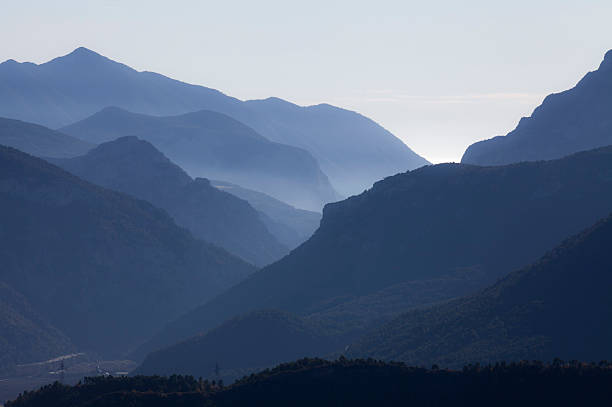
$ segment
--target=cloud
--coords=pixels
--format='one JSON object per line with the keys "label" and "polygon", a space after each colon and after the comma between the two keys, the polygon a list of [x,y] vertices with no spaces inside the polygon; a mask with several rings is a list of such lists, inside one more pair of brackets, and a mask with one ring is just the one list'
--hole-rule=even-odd
{"label": "cloud", "polygon": [[507,101],[532,104],[541,102],[546,94],[510,92],[478,93],[473,94],[432,96],[414,95],[398,92],[391,90],[384,89],[365,92],[362,96],[357,96],[338,98],[344,102],[362,102],[381,103],[402,102],[430,104],[462,104],[488,102],[500,102]]}

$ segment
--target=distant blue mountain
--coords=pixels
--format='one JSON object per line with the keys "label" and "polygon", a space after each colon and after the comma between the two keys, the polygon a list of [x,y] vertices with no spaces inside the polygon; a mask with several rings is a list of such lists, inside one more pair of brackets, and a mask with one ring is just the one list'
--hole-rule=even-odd
{"label": "distant blue mountain", "polygon": [[211,180],[211,184],[215,187],[236,196],[249,202],[252,207],[258,211],[263,222],[271,233],[283,244],[291,250],[309,238],[319,226],[322,213],[298,209],[261,192],[247,189],[240,186],[223,181],[215,180]]}
{"label": "distant blue mountain", "polygon": [[18,119],[41,124],[53,128],[59,128],[83,119],[108,106],[116,106],[134,112],[155,115],[174,115],[206,109],[226,114],[246,124],[270,140],[307,149],[318,161],[323,171],[328,175],[333,186],[344,195],[359,193],[378,179],[424,165],[428,162],[417,155],[390,133],[371,120],[353,112],[327,105],[302,107],[274,98],[258,101],[243,102],[213,89],[184,83],[152,72],[139,72],[127,66],[109,59],[85,48],[79,48],[71,53],[43,64],[20,63],[10,60],[0,64],[0,116]]}
{"label": "distant blue mountain", "polygon": [[53,130],[47,128],[43,126],[12,119],[0,118],[0,145],[8,146],[38,157],[61,158],[72,157],[83,154],[94,147],[95,145]]}
{"label": "distant blue mountain", "polygon": [[322,169],[329,177],[333,185],[341,194],[350,195],[360,192],[382,178],[429,164],[429,162],[416,154],[401,141],[388,131],[370,119],[360,114],[327,104],[302,107],[277,98],[245,102],[249,109],[257,113],[254,118],[244,112],[235,113],[236,117],[273,141],[301,147],[311,152],[318,161]]}
{"label": "distant blue mountain", "polygon": [[607,52],[598,70],[589,73],[572,89],[547,96],[541,105],[536,108],[530,117],[521,119],[516,129],[506,135],[475,143],[467,149],[462,159],[462,163],[481,165],[500,165],[518,162],[556,159],[577,152],[587,150],[612,144],[612,50]]}
{"label": "distant blue mountain", "polygon": [[193,176],[224,180],[266,193],[298,207],[319,211],[325,203],[338,200],[338,196],[310,153],[303,149],[269,141],[247,126],[224,114],[205,110],[176,116],[154,116],[132,113],[116,107],[109,107],[75,124],[62,128],[63,132],[93,143],[106,142],[122,136],[134,135],[149,142]]}

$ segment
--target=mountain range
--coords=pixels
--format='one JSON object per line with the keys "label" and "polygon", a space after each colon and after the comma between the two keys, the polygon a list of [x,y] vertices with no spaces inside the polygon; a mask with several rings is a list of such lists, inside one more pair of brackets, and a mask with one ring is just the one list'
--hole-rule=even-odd
{"label": "mountain range", "polygon": [[550,360],[557,358],[568,360],[609,360],[612,356],[609,345],[612,340],[612,298],[609,293],[612,282],[612,217],[608,217],[592,227],[567,240],[533,264],[512,273],[491,287],[479,293],[434,307],[409,312],[397,318],[351,347],[350,356],[358,355],[391,360],[400,360],[413,364],[434,363],[444,366],[457,367],[467,363],[488,363],[506,360]]}
{"label": "mountain range", "polygon": [[321,213],[296,208],[261,192],[245,188],[225,181],[211,180],[213,186],[247,201],[254,208],[259,212],[261,219],[269,230],[277,239],[277,240],[290,249],[293,249],[309,238],[319,226],[321,218]]}
{"label": "mountain range", "polygon": [[[572,89],[549,96],[509,134],[470,145],[460,163],[430,165],[396,137],[366,116],[329,105],[301,106],[276,98],[242,101],[212,89],[180,82],[155,73],[138,71],[81,47],[69,54],[40,65],[9,60],[0,65],[0,165],[0,375],[15,375],[22,366],[78,352],[90,358],[124,358],[141,363],[130,378],[97,377],[71,387],[58,383],[22,397],[12,405],[230,405],[239,402],[288,405],[286,396],[307,403],[366,404],[396,391],[406,403],[411,396],[455,404],[494,392],[522,391],[544,403],[541,389],[578,383],[581,388],[601,392],[611,364],[566,363],[559,360],[611,360],[612,331],[612,143],[612,51]],[[246,376],[227,389],[220,382]],[[339,360],[306,359],[270,368],[306,356]],[[177,374],[215,378],[216,383]],[[566,393],[578,401],[576,388]],[[430,370],[405,365],[433,366]]]}
{"label": "mountain range", "polygon": [[[175,343],[200,332],[206,332],[232,317],[263,309],[279,309],[303,316],[321,313],[343,304],[360,304],[359,299],[374,295],[369,301],[383,308],[386,301],[398,298],[387,294],[396,285],[414,281],[422,281],[432,285],[431,296],[422,296],[419,303],[399,302],[412,307],[466,293],[460,291],[485,285],[533,261],[567,237],[591,225],[612,210],[612,147],[581,153],[559,160],[494,167],[481,167],[458,164],[444,164],[426,167],[385,179],[363,194],[325,207],[320,227],[310,239],[281,260],[259,271],[206,304],[174,321],[134,354],[141,357],[150,351]],[[395,307],[395,312],[401,312],[402,307]],[[349,312],[352,318],[359,313]]]}
{"label": "mountain range", "polygon": [[270,140],[303,148],[310,152],[316,158],[324,173],[328,175],[335,189],[345,196],[359,193],[384,177],[429,164],[429,162],[415,153],[391,133],[372,120],[360,114],[327,104],[303,107],[277,98],[269,98],[264,100],[253,100],[245,102],[248,109],[255,112],[255,116],[242,112],[232,113],[240,120],[249,125]]}
{"label": "mountain range", "polygon": [[[66,55],[42,64],[20,63],[10,59],[0,65],[0,116],[41,124],[51,128],[60,128],[84,119],[109,106],[116,106],[132,112],[158,116],[168,116],[203,110],[219,112],[234,118],[252,128],[268,140],[306,149],[318,162],[336,190],[344,196],[359,193],[380,178],[424,165],[428,162],[417,155],[393,135],[371,120],[353,112],[328,105],[301,107],[276,98],[244,102],[213,89],[184,83],[153,72],[140,72],[82,47]],[[181,162],[162,149],[168,156],[182,166]]]}
{"label": "mountain range", "polygon": [[258,266],[269,264],[288,253],[288,249],[278,242],[262,221],[259,214],[245,201],[212,186],[208,180],[200,178],[194,180],[149,143],[132,136],[126,136],[100,145],[82,156],[72,158],[50,160],[55,164],[81,178],[98,185],[134,196],[147,201],[169,213],[177,224],[190,230],[196,237],[219,246],[240,257]]}
{"label": "mountain range", "polygon": [[521,119],[516,129],[506,135],[475,143],[468,148],[462,157],[462,163],[481,165],[500,165],[523,161],[551,160],[577,152],[604,146],[612,145],[612,120],[609,113],[612,108],[612,49],[606,53],[603,61],[597,70],[589,73],[573,88],[565,91],[547,96],[541,105],[536,108],[530,117]]}
{"label": "mountain range", "polygon": [[306,150],[269,141],[245,125],[223,114],[210,111],[199,111],[177,116],[159,117],[133,113],[117,108],[106,108],[101,111],[81,121],[61,129],[63,133],[94,143],[110,141],[118,137],[132,135],[148,141],[193,176],[224,180],[252,189],[259,190],[298,207],[318,210],[326,203],[339,198],[315,160]]}
{"label": "mountain range", "polygon": [[42,160],[8,147],[0,147],[0,264],[0,280],[22,295],[44,320],[58,329],[77,347],[104,355],[119,355],[146,339],[165,323],[210,298],[252,273],[253,267],[223,250],[194,238],[188,231],[177,226],[166,213],[146,202],[90,184]]}

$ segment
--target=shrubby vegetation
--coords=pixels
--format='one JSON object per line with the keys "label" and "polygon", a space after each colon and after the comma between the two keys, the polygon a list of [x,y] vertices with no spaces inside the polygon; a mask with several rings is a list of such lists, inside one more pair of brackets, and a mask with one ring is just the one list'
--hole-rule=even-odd
{"label": "shrubby vegetation", "polygon": [[349,355],[355,357],[368,356],[389,360],[401,360],[409,364],[437,363],[443,366],[457,367],[467,363],[501,360],[548,359],[558,356],[568,359],[595,360],[612,358],[612,297],[609,292],[612,285],[612,217],[608,217],[585,231],[567,240],[533,264],[511,274],[482,292],[433,307],[407,312],[361,340],[351,348]]}
{"label": "shrubby vegetation", "polygon": [[302,357],[326,355],[340,347],[341,343],[318,325],[293,314],[272,310],[265,310],[251,313],[231,319],[215,329],[159,351],[150,353],[136,371],[140,374],[167,374],[178,373],[204,377],[212,375],[218,362],[221,367],[222,377],[237,379],[237,374],[244,369],[256,371]]}
{"label": "shrubby vegetation", "polygon": [[612,364],[605,361],[598,363],[565,362],[557,359],[550,363],[530,361],[484,365],[469,365],[458,371],[437,368],[411,367],[401,363],[387,363],[370,359],[350,360],[342,358],[335,361],[316,359],[303,359],[248,376],[227,387],[220,383],[197,380],[190,376],[139,376],[124,378],[101,377],[89,378],[74,386],[67,386],[56,383],[22,395],[14,401],[7,403],[5,407],[85,407],[112,406],[116,407],[199,406],[234,406],[238,405],[293,406],[381,405],[441,406],[456,405],[484,406],[539,405],[599,405],[612,399]]}
{"label": "shrubby vegetation", "polygon": [[44,360],[53,355],[64,354],[72,352],[76,349],[67,337],[54,327],[47,323],[22,295],[0,280],[0,374],[10,373],[16,364]]}

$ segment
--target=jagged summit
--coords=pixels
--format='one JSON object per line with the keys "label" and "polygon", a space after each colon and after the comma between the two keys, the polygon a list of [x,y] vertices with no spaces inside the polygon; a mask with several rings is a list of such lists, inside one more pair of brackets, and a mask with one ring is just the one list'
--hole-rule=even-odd
{"label": "jagged summit", "polygon": [[604,59],[600,65],[599,70],[607,70],[612,69],[612,49],[607,51],[604,57]]}
{"label": "jagged summit", "polygon": [[573,88],[547,96],[528,118],[523,118],[515,129],[506,135],[475,143],[468,147],[462,159],[462,163],[481,165],[501,165],[518,162],[557,159],[574,153],[612,144],[612,123],[609,119],[609,113],[612,106],[612,49],[606,53],[598,69],[587,73]]}

